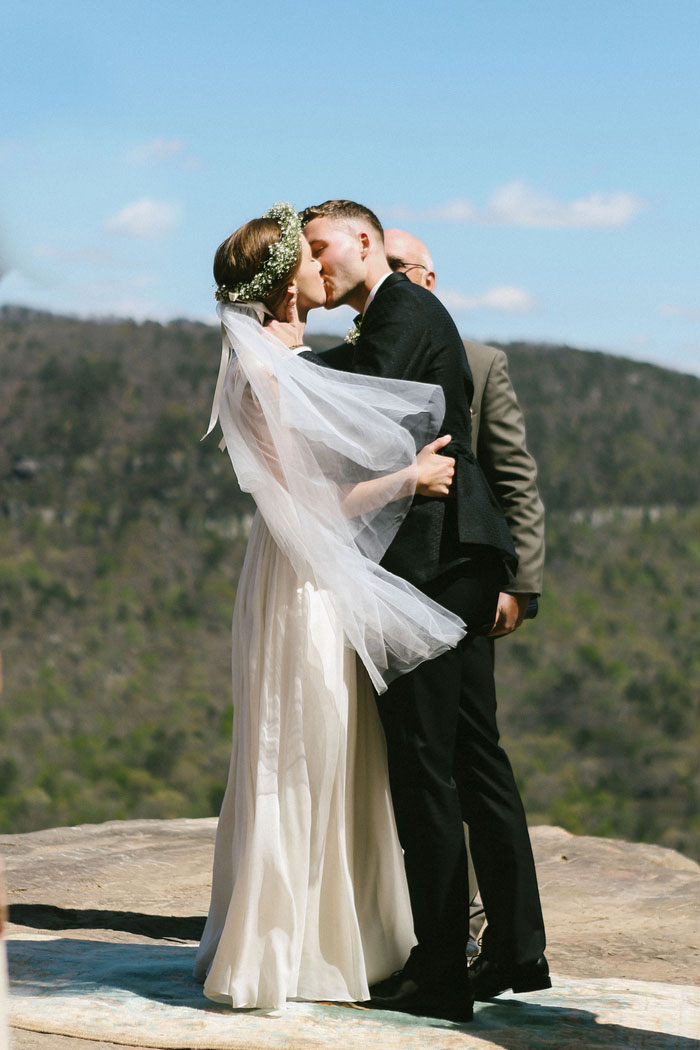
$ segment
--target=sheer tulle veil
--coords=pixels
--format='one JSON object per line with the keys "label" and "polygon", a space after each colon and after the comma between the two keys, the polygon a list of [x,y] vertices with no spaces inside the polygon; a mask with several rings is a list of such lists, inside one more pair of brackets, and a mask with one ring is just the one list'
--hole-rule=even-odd
{"label": "sheer tulle veil", "polygon": [[274,540],[300,575],[309,574],[334,608],[349,644],[359,654],[378,693],[395,677],[455,645],[465,633],[465,624],[405,581],[384,570],[379,563],[409,509],[416,485],[415,452],[437,435],[444,413],[444,395],[438,386],[336,372],[299,357],[262,327],[264,308],[259,304],[224,304],[217,308],[222,326],[222,360],[208,433],[219,418],[227,449],[241,488],[251,493]]}

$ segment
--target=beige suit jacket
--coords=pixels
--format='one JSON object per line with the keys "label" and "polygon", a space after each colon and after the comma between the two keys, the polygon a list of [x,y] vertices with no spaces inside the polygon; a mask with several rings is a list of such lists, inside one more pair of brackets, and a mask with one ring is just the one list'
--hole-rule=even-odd
{"label": "beige suit jacket", "polygon": [[544,508],[536,486],[537,467],[526,446],[524,418],[509,377],[506,353],[493,347],[465,340],[465,347],[474,382],[474,395],[472,403],[472,447],[507,520],[519,559],[517,575],[506,589],[513,593],[541,594],[544,559]]}

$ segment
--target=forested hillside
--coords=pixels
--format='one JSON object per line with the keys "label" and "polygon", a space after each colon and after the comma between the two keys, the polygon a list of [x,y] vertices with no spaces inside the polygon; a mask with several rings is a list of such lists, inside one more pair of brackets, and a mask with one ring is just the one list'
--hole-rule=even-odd
{"label": "forested hillside", "polygon": [[[0,702],[0,831],[125,817],[170,817],[215,814],[226,778],[232,718],[229,661],[230,617],[252,508],[213,436],[201,444],[218,364],[218,331],[196,323],[88,322],[5,308],[0,313],[0,623],[4,681]],[[576,831],[661,842],[700,858],[700,687],[698,570],[700,566],[700,380],[599,353],[519,344],[505,347],[527,422],[548,513],[548,574],[539,618],[498,644],[501,722],[532,822],[554,822]]]}

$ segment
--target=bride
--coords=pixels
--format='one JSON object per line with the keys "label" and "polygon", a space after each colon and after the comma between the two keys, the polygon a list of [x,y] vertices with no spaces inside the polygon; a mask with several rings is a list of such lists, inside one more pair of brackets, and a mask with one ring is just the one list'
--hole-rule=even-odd
{"label": "bride", "polygon": [[326,302],[323,282],[292,206],[282,203],[242,227],[219,246],[214,265],[223,341],[222,360],[208,433],[218,418],[240,486],[254,495],[257,508],[234,606],[232,657],[234,717],[233,753],[216,838],[211,906],[194,967],[208,997],[236,1008],[280,1008],[288,999],[358,1001],[369,999],[368,986],[401,966],[415,941],[409,900],[388,787],[384,742],[372,686],[381,693],[391,679],[456,644],[464,632],[463,622],[378,565],[416,493],[438,496],[448,493],[454,460],[437,454],[450,437],[435,438],[445,409],[439,387],[332,372],[275,338],[275,321],[297,318],[300,337],[308,311]]}

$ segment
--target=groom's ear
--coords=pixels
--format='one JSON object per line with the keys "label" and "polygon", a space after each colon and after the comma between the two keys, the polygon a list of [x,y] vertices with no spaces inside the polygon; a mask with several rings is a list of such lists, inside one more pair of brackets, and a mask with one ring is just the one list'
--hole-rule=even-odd
{"label": "groom's ear", "polygon": [[371,245],[370,238],[366,232],[360,231],[358,234],[358,239],[360,242],[361,257],[364,259],[369,252]]}

